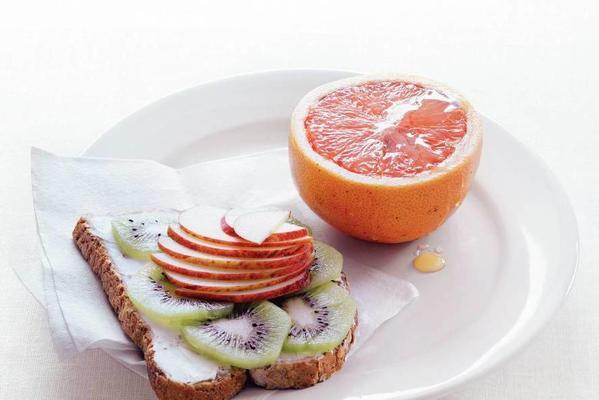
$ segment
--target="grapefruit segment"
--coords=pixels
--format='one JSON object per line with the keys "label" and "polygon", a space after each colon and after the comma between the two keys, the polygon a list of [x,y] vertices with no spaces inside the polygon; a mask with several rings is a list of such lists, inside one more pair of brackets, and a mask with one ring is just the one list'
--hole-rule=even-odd
{"label": "grapefruit segment", "polygon": [[392,177],[411,176],[432,168],[439,164],[453,153],[455,144],[461,140],[466,132],[466,117],[464,111],[457,101],[437,90],[409,82],[397,81],[373,81],[359,85],[341,88],[333,91],[312,105],[305,119],[306,136],[313,150],[349,171],[372,176],[387,176]]}
{"label": "grapefruit segment", "polygon": [[417,239],[437,229],[462,201],[469,188],[478,165],[482,144],[482,132],[477,114],[468,102],[454,90],[427,79],[403,75],[358,76],[326,84],[311,91],[298,104],[292,115],[289,139],[289,151],[291,171],[301,197],[315,213],[335,227],[354,237],[377,242],[396,243]]}

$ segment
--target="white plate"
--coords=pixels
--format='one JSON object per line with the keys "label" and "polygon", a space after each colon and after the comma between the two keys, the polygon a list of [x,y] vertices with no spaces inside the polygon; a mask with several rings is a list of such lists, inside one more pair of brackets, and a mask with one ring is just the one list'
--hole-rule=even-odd
{"label": "white plate", "polygon": [[[421,297],[399,316],[385,324],[373,337],[329,383],[318,386],[318,397],[322,398],[413,399],[443,394],[489,371],[516,353],[539,332],[556,310],[571,286],[577,264],[578,240],[574,215],[564,192],[546,167],[503,129],[484,118],[485,132],[482,161],[470,193],[461,207],[439,230],[423,240],[403,245],[377,245],[354,240],[355,257],[371,266],[387,265],[386,271],[411,281],[420,289]],[[310,89],[325,82],[353,75],[347,72],[290,70],[247,75],[204,84],[162,99],[127,118],[101,137],[87,150],[86,155],[97,156],[152,159],[176,167],[202,161],[251,153],[285,146],[290,113],[298,100]],[[418,243],[428,243],[443,248],[448,266],[438,274],[416,273],[409,265]],[[279,397],[314,397],[314,388],[298,392],[278,392]]]}

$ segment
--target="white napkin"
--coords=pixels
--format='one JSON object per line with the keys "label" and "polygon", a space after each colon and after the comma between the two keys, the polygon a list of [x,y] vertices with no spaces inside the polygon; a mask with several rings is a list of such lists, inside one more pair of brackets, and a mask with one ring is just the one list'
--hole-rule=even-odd
{"label": "white napkin", "polygon": [[[351,257],[354,240],[346,237],[320,220],[300,200],[290,177],[286,149],[198,164],[178,170],[150,161],[60,157],[35,148],[31,152],[33,196],[39,236],[42,246],[42,266],[37,274],[26,271],[17,271],[25,285],[46,304],[55,347],[61,356],[67,357],[90,348],[101,348],[127,367],[145,377],[145,365],[139,352],[122,331],[97,279],[79,253],[71,238],[72,229],[81,215],[132,212],[164,208],[184,209],[200,203],[223,207],[274,205],[291,209],[292,213],[313,227],[316,238],[334,245],[346,256],[344,265],[359,311],[359,326],[354,351],[361,347],[380,325],[400,311],[417,296],[417,290],[412,284],[355,261]],[[35,290],[39,278],[43,278],[44,294]]]}

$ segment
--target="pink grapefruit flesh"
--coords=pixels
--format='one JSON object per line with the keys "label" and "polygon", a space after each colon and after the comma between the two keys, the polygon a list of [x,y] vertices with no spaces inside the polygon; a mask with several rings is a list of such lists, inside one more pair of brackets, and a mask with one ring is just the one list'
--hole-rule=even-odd
{"label": "pink grapefruit flesh", "polygon": [[456,146],[467,133],[466,113],[459,103],[438,90],[410,82],[396,81],[372,81],[353,86],[342,87],[326,95],[310,108],[305,119],[305,129],[308,140],[313,150],[346,170],[368,176],[398,177],[413,176],[434,168],[453,154]]}

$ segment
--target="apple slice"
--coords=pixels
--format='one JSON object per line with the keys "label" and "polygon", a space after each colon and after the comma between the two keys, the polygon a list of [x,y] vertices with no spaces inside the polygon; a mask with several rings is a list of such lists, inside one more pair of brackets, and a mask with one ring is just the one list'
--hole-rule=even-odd
{"label": "apple slice", "polygon": [[205,292],[233,292],[244,291],[275,286],[275,285],[286,282],[299,275],[305,274],[305,270],[300,270],[287,275],[271,278],[267,278],[251,280],[226,280],[226,281],[206,279],[195,277],[191,277],[171,271],[163,271],[169,281],[177,287]]}
{"label": "apple slice", "polygon": [[272,234],[287,221],[290,215],[290,211],[259,211],[257,212],[253,212],[245,213],[239,216],[234,220],[233,227],[236,234],[242,238],[254,243],[261,244],[268,237]]}
{"label": "apple slice", "polygon": [[278,211],[278,209],[273,207],[261,207],[259,208],[235,208],[231,209],[225,213],[221,220],[221,227],[225,233],[230,235],[237,236],[233,227],[235,219],[242,215],[250,212],[265,211]]}
{"label": "apple slice", "polygon": [[242,269],[238,270],[232,269],[224,269],[191,264],[185,262],[170,256],[164,253],[155,253],[151,255],[151,260],[163,269],[169,271],[178,273],[192,277],[220,280],[249,280],[269,278],[286,275],[309,268],[313,262],[310,261],[304,264],[298,264],[279,268],[259,269],[255,270],[251,269]]}
{"label": "apple slice", "polygon": [[201,298],[211,300],[240,303],[256,301],[275,298],[299,291],[308,285],[310,281],[310,273],[303,273],[289,280],[269,287],[233,292],[210,292],[193,290],[182,288],[176,288],[175,293],[180,296],[195,298]]}
{"label": "apple slice", "polygon": [[[269,237],[261,244],[252,243],[237,236],[229,235],[222,230],[221,221],[227,210],[205,206],[197,206],[189,209],[181,213],[179,217],[179,222],[182,230],[197,238],[212,242],[229,245],[251,247],[266,247],[287,246],[293,244],[299,244],[299,242],[312,242],[307,229],[293,224],[285,223],[274,234]],[[282,238],[278,233],[287,235],[291,233],[292,238]]]}
{"label": "apple slice", "polygon": [[185,231],[177,224],[171,224],[168,229],[168,235],[176,242],[186,247],[206,253],[232,257],[257,258],[265,258],[290,255],[302,252],[312,247],[312,243],[301,242],[287,246],[259,247],[245,246],[241,247],[211,242],[194,237]]}
{"label": "apple slice", "polygon": [[313,255],[311,250],[304,251],[293,255],[267,258],[248,258],[232,257],[210,254],[187,248],[168,237],[159,237],[158,243],[158,247],[164,252],[175,258],[179,259],[191,264],[196,264],[213,267],[235,269],[259,269],[276,268],[298,264],[303,264],[312,259]]}
{"label": "apple slice", "polygon": [[306,228],[286,222],[290,217],[290,212],[273,208],[249,209],[235,208],[228,211],[221,220],[221,228],[226,234],[238,236],[253,243],[262,244],[267,238],[272,241],[285,240],[289,240],[310,234]]}

